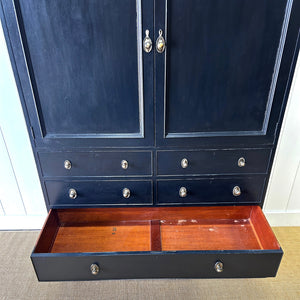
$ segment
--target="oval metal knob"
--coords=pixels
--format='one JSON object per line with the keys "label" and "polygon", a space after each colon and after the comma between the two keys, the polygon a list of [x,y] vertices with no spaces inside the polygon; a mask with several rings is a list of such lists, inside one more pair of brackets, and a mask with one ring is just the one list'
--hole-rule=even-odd
{"label": "oval metal knob", "polygon": [[65,160],[64,163],[64,168],[68,170],[71,169],[72,165],[70,161],[69,160]]}
{"label": "oval metal knob", "polygon": [[179,191],[179,196],[183,198],[187,196],[187,189],[185,187],[181,187]]}
{"label": "oval metal knob", "polygon": [[152,48],[152,41],[150,37],[149,36],[149,32],[148,28],[145,32],[145,36],[146,35],[143,41],[143,48],[146,53],[147,53],[151,52]]}
{"label": "oval metal knob", "polygon": [[224,264],[220,261],[217,261],[214,266],[216,272],[221,273],[219,272],[223,272],[224,268]]}
{"label": "oval metal knob", "polygon": [[129,189],[128,188],[124,188],[122,192],[123,193],[123,197],[125,198],[129,198],[131,193]]}
{"label": "oval metal knob", "polygon": [[128,161],[124,160],[123,161],[122,159],[121,164],[122,169],[127,169],[128,167]]}
{"label": "oval metal knob", "polygon": [[160,28],[159,33],[159,35],[156,41],[156,49],[158,53],[163,53],[165,49],[165,40],[162,35],[163,35],[163,32]]}
{"label": "oval metal knob", "polygon": [[97,275],[99,273],[100,269],[101,268],[97,265],[99,264],[94,264],[96,263],[92,264],[91,263],[90,270],[93,275]]}
{"label": "oval metal knob", "polygon": [[71,188],[70,190],[69,188],[69,198],[74,199],[78,198],[77,197],[77,191],[75,189]]}
{"label": "oval metal knob", "polygon": [[241,190],[239,186],[236,186],[234,187],[232,192],[234,196],[240,196],[241,194]]}
{"label": "oval metal knob", "polygon": [[188,166],[188,160],[185,158],[184,157],[181,161],[181,167],[183,168],[187,168]]}
{"label": "oval metal knob", "polygon": [[239,167],[244,167],[246,163],[245,159],[246,158],[242,157],[240,159],[239,157],[238,164]]}

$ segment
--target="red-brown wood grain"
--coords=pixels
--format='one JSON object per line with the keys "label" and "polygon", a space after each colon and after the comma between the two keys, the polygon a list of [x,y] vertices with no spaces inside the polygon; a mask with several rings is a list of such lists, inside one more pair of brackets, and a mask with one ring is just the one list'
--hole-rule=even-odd
{"label": "red-brown wood grain", "polygon": [[94,222],[119,221],[123,220],[127,221],[132,220],[136,221],[139,220],[151,220],[155,219],[164,220],[191,219],[196,219],[200,220],[209,219],[240,219],[249,218],[252,206],[222,206],[218,207],[154,207],[104,208],[91,208],[81,209],[77,208],[73,209],[56,209],[61,223],[78,222]]}
{"label": "red-brown wood grain", "polygon": [[160,220],[152,220],[151,223],[151,251],[160,251],[162,250],[161,239],[161,233],[160,224]]}
{"label": "red-brown wood grain", "polygon": [[60,209],[51,211],[45,225],[35,249],[35,253],[49,252],[56,253],[79,252],[117,252],[140,251],[164,251],[195,250],[230,250],[279,249],[280,247],[270,227],[259,206],[225,206],[223,207],[170,207],[140,208],[102,208],[80,209]]}
{"label": "red-brown wood grain", "polygon": [[58,229],[60,225],[59,220],[57,214],[55,210],[50,210],[47,218],[45,222],[41,231],[34,250],[35,253],[45,253],[50,252],[53,243]]}
{"label": "red-brown wood grain", "polygon": [[263,213],[260,208],[260,207],[253,206],[253,208],[251,212],[250,221],[255,231],[263,249],[279,249],[280,247],[279,243],[275,237],[273,232]]}

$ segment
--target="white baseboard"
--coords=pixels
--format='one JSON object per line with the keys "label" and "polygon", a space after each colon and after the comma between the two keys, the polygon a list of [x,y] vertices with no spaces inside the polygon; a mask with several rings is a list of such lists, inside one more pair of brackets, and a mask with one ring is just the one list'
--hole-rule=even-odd
{"label": "white baseboard", "polygon": [[45,221],[46,217],[46,215],[40,215],[36,216],[0,216],[0,230],[28,230],[41,229]]}
{"label": "white baseboard", "polygon": [[264,213],[268,221],[271,226],[300,226],[300,212],[272,212],[264,211]]}

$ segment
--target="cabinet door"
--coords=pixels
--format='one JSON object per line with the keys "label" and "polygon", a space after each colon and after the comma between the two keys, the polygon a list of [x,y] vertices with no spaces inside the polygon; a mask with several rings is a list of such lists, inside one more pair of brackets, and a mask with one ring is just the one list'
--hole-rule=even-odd
{"label": "cabinet door", "polygon": [[15,1],[3,0],[6,23],[13,48],[11,52],[14,56],[21,85],[21,92],[24,96],[36,140],[38,146],[90,146],[149,146],[153,144],[153,117],[152,113],[153,85],[153,52],[144,54],[142,49],[143,25],[153,33],[153,6],[150,1],[143,1],[143,11],[141,0],[91,0],[83,1],[69,0],[65,1],[55,0],[21,0]]}
{"label": "cabinet door", "polygon": [[292,61],[297,36],[288,27],[291,13],[292,1],[280,0],[271,1],[265,0],[242,1],[238,0],[184,0],[160,1],[156,0],[156,13],[155,36],[161,28],[167,45],[163,53],[156,52],[156,75],[157,131],[157,145],[178,146],[231,145],[273,144],[289,72],[289,67]]}

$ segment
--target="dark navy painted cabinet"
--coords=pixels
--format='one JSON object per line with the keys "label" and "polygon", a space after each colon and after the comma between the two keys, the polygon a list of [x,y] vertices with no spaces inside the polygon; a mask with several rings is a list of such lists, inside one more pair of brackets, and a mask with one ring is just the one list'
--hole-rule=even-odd
{"label": "dark navy painted cabinet", "polygon": [[143,22],[152,26],[152,5],[142,6],[141,0],[107,1],[47,1],[31,1],[4,1],[3,5],[15,10],[15,17],[18,24],[7,24],[15,35],[20,27],[21,34],[18,46],[23,47],[26,60],[22,67],[28,69],[30,84],[23,76],[19,78],[32,95],[25,98],[27,108],[31,111],[30,118],[37,146],[56,146],[60,147],[69,146],[81,147],[102,146],[152,146],[154,138],[153,129],[153,55],[149,55],[143,60],[142,39]]}
{"label": "dark navy painted cabinet", "polygon": [[186,2],[179,0],[173,1],[156,1],[156,30],[163,28],[167,37],[167,50],[162,54],[156,53],[156,69],[157,139],[158,144],[162,146],[188,146],[197,147],[209,145],[238,145],[273,144],[284,91],[280,85],[288,79],[289,73],[282,70],[281,62],[287,60],[291,63],[293,56],[292,51],[287,59],[284,55],[284,46],[288,40],[288,25],[291,14],[292,1],[279,0],[271,2],[266,0],[244,1],[228,0],[201,1],[197,0]]}
{"label": "dark navy painted cabinet", "polygon": [[[0,0],[1,19],[38,170],[49,216],[32,256],[39,280],[169,277],[249,277],[275,276],[282,252],[260,209],[263,204],[299,48],[300,2],[295,0],[211,0],[82,0]],[[69,276],[62,270],[64,264],[69,270],[74,262],[73,275]],[[198,258],[197,268],[184,267]],[[122,274],[127,265],[132,265],[132,273]],[[244,259],[245,269],[236,266]],[[223,246],[212,242],[221,238]],[[174,268],[174,260],[180,265]],[[95,237],[95,243],[88,244]]]}

